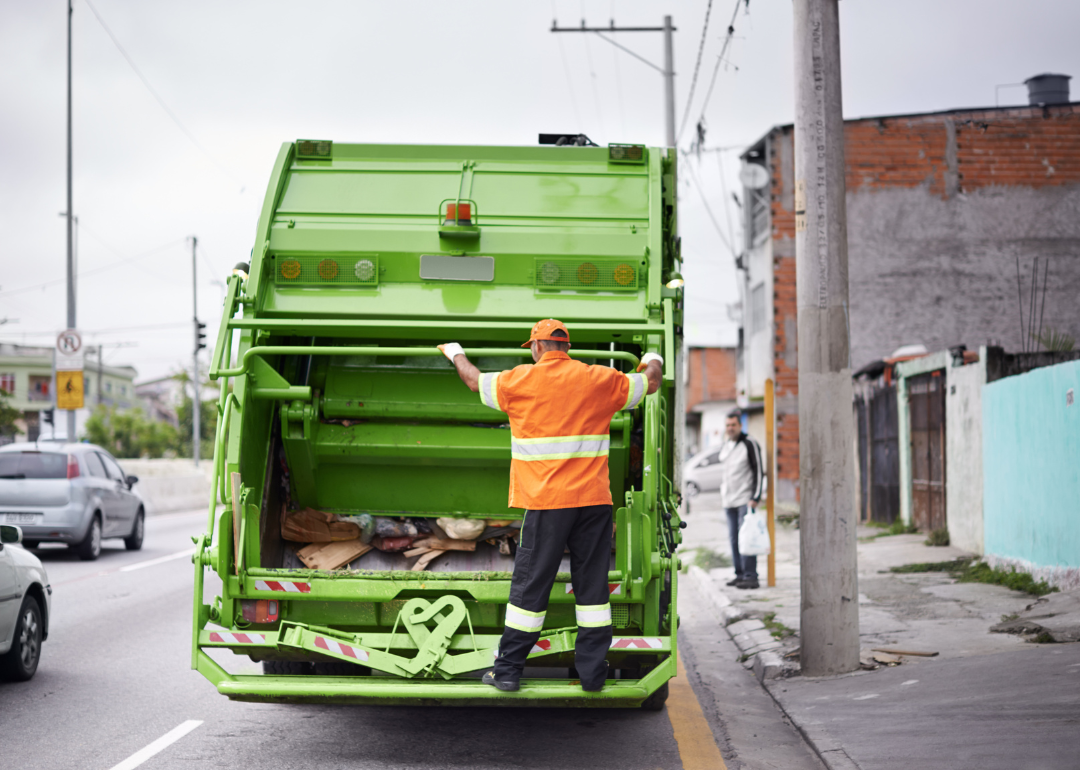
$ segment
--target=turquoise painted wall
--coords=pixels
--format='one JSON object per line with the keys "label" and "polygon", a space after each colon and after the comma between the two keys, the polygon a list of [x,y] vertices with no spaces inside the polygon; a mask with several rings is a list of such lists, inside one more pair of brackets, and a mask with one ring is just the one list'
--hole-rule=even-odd
{"label": "turquoise painted wall", "polygon": [[[986,554],[1027,561],[1038,567],[1080,567],[1080,361],[1074,361],[1003,379],[986,385],[983,392],[984,540]],[[1073,390],[1073,403],[1067,406],[1067,391]]]}

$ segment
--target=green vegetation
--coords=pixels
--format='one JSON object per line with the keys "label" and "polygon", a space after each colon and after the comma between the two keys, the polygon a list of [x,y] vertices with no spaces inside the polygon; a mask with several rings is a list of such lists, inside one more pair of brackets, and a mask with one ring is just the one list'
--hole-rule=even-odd
{"label": "green vegetation", "polygon": [[13,437],[23,432],[16,426],[16,421],[22,417],[22,413],[7,402],[10,395],[7,391],[0,389],[0,436]]}
{"label": "green vegetation", "polygon": [[762,621],[766,628],[775,639],[780,640],[795,635],[795,631],[781,622],[775,620],[776,612],[769,612],[763,616]]}
{"label": "green vegetation", "polygon": [[1068,334],[1049,327],[1047,330],[1038,335],[1032,335],[1034,339],[1048,351],[1057,352],[1071,352],[1075,347],[1076,341],[1074,337]]}
{"label": "green vegetation", "polygon": [[[217,426],[217,401],[202,401],[200,415],[200,456],[205,459],[213,457],[214,447],[214,442]],[[177,454],[182,457],[192,457],[192,399],[186,394],[177,408],[178,430]]]}
{"label": "green vegetation", "polygon": [[95,408],[85,425],[85,439],[107,449],[118,458],[159,458],[171,454],[175,455],[179,440],[176,428],[168,423],[148,419],[140,409],[119,412],[115,407],[100,405]]}
{"label": "green vegetation", "polygon": [[915,534],[918,530],[914,525],[906,524],[900,519],[889,524],[882,522],[877,522],[873,521],[865,522],[866,526],[883,530],[867,537],[860,538],[860,542],[870,542],[877,538],[881,537],[905,534]]}
{"label": "green vegetation", "polygon": [[911,564],[890,568],[891,573],[900,573],[948,572],[959,582],[977,582],[1003,586],[1013,590],[1024,592],[1037,596],[1045,595],[1059,590],[1044,581],[1036,581],[1030,574],[1017,571],[1014,567],[1007,570],[992,567],[984,562],[974,560],[968,556],[949,561]]}
{"label": "green vegetation", "polygon": [[[716,552],[708,548],[693,548],[684,552],[682,573],[687,572],[691,564],[707,571],[713,569],[733,566],[730,557],[725,554]],[[692,553],[692,558],[687,558]]]}
{"label": "green vegetation", "polygon": [[948,546],[950,543],[950,538],[947,528],[939,528],[931,531],[925,543],[927,546]]}

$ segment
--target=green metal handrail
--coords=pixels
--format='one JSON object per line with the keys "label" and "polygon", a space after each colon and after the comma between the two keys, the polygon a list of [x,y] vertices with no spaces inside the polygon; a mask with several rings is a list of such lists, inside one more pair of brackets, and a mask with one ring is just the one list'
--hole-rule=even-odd
{"label": "green metal handrail", "polygon": [[[250,348],[244,352],[238,367],[227,369],[213,368],[208,376],[214,380],[224,377],[237,377],[247,372],[250,359],[254,356],[283,355],[316,355],[349,356],[369,355],[378,356],[441,356],[442,352],[436,347],[325,346],[282,346],[269,345]],[[597,350],[575,350],[571,349],[568,354],[573,358],[608,359],[628,361],[635,367],[639,364],[639,358],[633,354],[625,351]],[[531,357],[530,349],[514,348],[469,348],[464,350],[466,356],[477,357],[482,356]]]}

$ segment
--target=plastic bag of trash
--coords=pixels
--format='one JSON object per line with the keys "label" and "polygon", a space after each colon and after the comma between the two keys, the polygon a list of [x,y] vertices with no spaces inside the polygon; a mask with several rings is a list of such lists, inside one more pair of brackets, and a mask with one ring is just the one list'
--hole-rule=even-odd
{"label": "plastic bag of trash", "polygon": [[383,538],[415,537],[420,534],[415,524],[411,522],[387,517],[377,516],[374,521],[375,523],[374,533]]}
{"label": "plastic bag of trash", "polygon": [[768,555],[772,549],[765,517],[755,509],[751,509],[745,515],[739,530],[738,543],[740,554],[744,556],[759,556]]}
{"label": "plastic bag of trash", "polygon": [[437,519],[437,523],[452,539],[469,540],[475,540],[484,532],[487,527],[486,521],[479,519],[462,519],[447,517],[441,517]]}
{"label": "plastic bag of trash", "polygon": [[365,513],[352,515],[342,514],[335,515],[336,521],[356,524],[360,530],[359,538],[365,544],[369,544],[375,533],[375,517]]}

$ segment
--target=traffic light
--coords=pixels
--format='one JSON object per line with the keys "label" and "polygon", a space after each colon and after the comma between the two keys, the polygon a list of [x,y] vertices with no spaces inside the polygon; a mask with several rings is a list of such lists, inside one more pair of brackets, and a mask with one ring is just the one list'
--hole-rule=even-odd
{"label": "traffic light", "polygon": [[42,419],[45,423],[50,425],[54,425],[54,410],[55,409],[51,408],[41,410]]}
{"label": "traffic light", "polygon": [[207,347],[205,340],[206,336],[205,332],[206,324],[195,319],[195,354],[197,355],[198,351]]}

